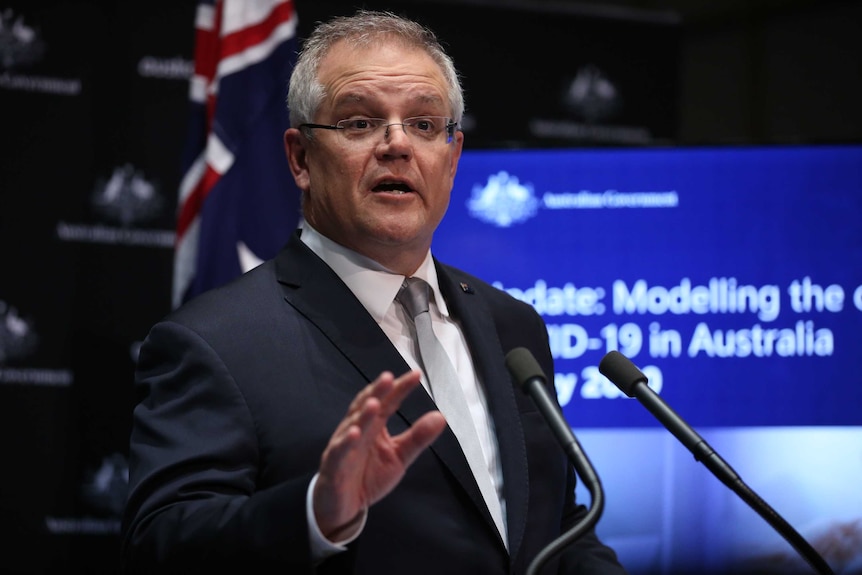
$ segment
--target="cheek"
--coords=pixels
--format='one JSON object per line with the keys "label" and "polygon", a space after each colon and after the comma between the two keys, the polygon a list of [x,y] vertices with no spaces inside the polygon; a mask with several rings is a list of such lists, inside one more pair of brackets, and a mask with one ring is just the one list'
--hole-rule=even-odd
{"label": "cheek", "polygon": [[360,170],[341,151],[332,151],[329,156],[317,158],[315,162],[310,162],[310,168],[309,179],[312,192],[316,190],[342,191],[350,186],[356,178],[356,173]]}
{"label": "cheek", "polygon": [[362,176],[368,168],[368,161],[366,157],[351,156],[346,152],[337,150],[328,163],[322,167],[326,172],[326,177],[337,186],[348,188],[352,188],[356,182],[361,182]]}
{"label": "cheek", "polygon": [[438,189],[438,193],[440,196],[447,197],[451,192],[455,179],[455,171],[452,162],[448,159],[439,163],[432,172],[432,177],[435,185]]}

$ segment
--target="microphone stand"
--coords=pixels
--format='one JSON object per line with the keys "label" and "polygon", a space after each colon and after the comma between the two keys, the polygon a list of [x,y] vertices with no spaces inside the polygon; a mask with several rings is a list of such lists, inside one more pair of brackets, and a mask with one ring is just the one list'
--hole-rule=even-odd
{"label": "microphone stand", "polygon": [[[729,476],[726,469],[730,469],[726,462],[703,441],[694,449],[689,450],[695,455],[695,459],[702,462],[712,473],[735,493],[781,535],[808,564],[818,575],[834,575],[834,572],[825,560],[801,534],[738,476]],[[698,451],[702,452],[698,457]]]}
{"label": "microphone stand", "polygon": [[536,575],[548,561],[555,557],[569,545],[594,526],[600,517],[604,507],[604,495],[600,480],[591,463],[564,417],[557,403],[545,387],[547,380],[541,368],[528,349],[521,347],[508,351],[506,358],[506,364],[515,382],[531,397],[572,464],[578,476],[587,487],[591,496],[591,504],[585,516],[568,530],[541,550],[533,559],[528,567],[527,575]]}
{"label": "microphone stand", "polygon": [[535,378],[524,384],[526,389],[532,390],[532,396],[540,412],[544,414],[551,430],[555,435],[576,471],[577,475],[586,486],[591,495],[591,502],[587,513],[579,522],[540,551],[528,566],[527,575],[537,575],[544,565],[595,525],[603,512],[604,504],[604,495],[600,480],[589,459],[577,439],[560,413],[559,409]]}
{"label": "microphone stand", "polygon": [[[578,458],[570,456],[569,457],[576,469],[578,476],[582,478],[592,476],[596,479],[592,481],[584,481],[590,493],[591,501],[587,514],[579,522],[540,551],[531,562],[526,573],[528,575],[537,575],[547,562],[554,558],[586,532],[595,526],[603,511],[604,505],[604,494],[597,476],[591,468],[584,468],[579,462]],[[580,446],[577,442],[573,445],[580,451]]]}
{"label": "microphone stand", "polygon": [[797,530],[748,486],[725,460],[721,458],[703,438],[674,411],[648,384],[648,378],[626,357],[618,351],[611,351],[601,360],[599,371],[629,397],[635,397],[643,405],[694,455],[695,460],[700,462],[774,528],[798,553],[818,575],[834,575],[834,572],[826,561]]}

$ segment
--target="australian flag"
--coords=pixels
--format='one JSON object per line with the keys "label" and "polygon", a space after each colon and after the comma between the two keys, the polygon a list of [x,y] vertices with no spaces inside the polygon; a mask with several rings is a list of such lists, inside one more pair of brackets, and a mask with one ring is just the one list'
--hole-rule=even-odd
{"label": "australian flag", "polygon": [[299,223],[299,196],[285,156],[282,137],[289,124],[286,100],[288,82],[298,51],[296,15],[293,0],[205,0],[198,3],[195,25],[195,65],[190,87],[191,118],[188,139],[183,158],[183,176],[180,184],[172,301],[174,307],[207,290],[223,284],[276,254]]}

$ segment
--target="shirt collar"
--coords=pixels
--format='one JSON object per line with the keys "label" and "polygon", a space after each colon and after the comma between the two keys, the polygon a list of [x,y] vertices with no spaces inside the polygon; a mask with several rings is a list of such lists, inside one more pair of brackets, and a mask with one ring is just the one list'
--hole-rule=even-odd
{"label": "shirt collar", "polygon": [[[304,220],[301,224],[302,230],[301,241],[328,265],[342,280],[378,323],[382,322],[389,308],[392,304],[404,280],[404,276],[391,271],[377,262],[339,244],[322,235]],[[433,294],[433,299],[441,315],[446,317],[450,314],[439,288],[439,283],[430,249],[421,264],[413,276],[425,280],[429,285]]]}

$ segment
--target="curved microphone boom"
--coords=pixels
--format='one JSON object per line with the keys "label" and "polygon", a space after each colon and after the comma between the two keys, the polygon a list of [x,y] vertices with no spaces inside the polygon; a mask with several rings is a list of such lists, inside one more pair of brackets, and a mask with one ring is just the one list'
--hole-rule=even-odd
{"label": "curved microphone boom", "polygon": [[604,356],[599,365],[599,371],[618,387],[626,396],[637,398],[694,456],[695,460],[700,461],[720,480],[731,489],[774,528],[780,535],[786,539],[817,573],[824,575],[834,575],[833,570],[809,543],[786,521],[741,480],[737,473],[720,457],[698,433],[692,428],[652,389],[647,385],[648,379],[630,360],[618,351],[612,351]]}
{"label": "curved microphone boom", "polygon": [[526,393],[530,395],[575,468],[578,475],[584,483],[591,495],[591,503],[587,513],[578,523],[539,552],[528,567],[527,575],[533,575],[539,572],[543,565],[595,525],[602,513],[604,505],[604,496],[601,484],[597,474],[561,412],[557,403],[551,396],[546,387],[546,377],[538,363],[529,350],[521,347],[511,350],[506,356],[506,365],[515,382]]}

